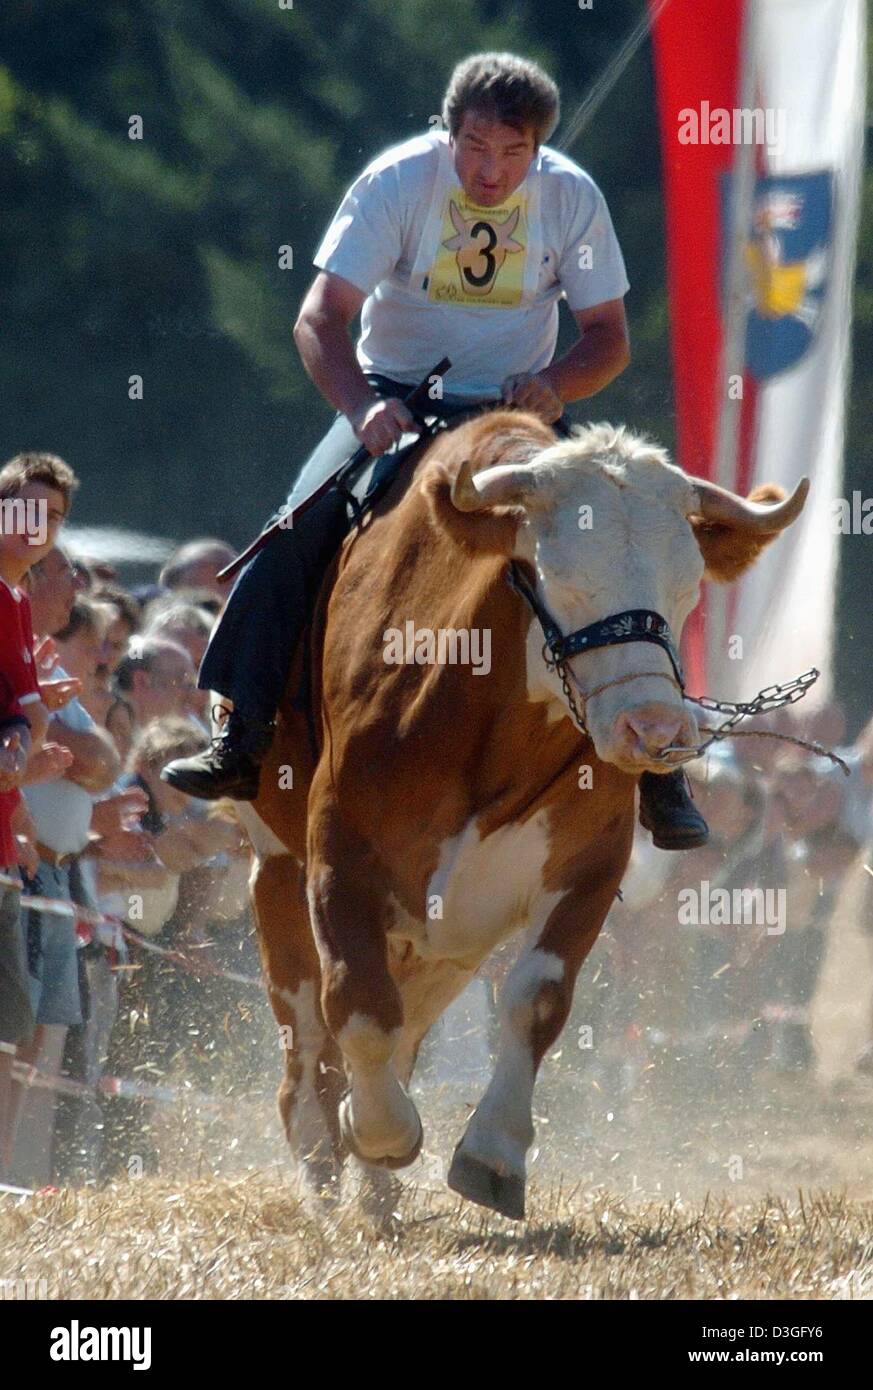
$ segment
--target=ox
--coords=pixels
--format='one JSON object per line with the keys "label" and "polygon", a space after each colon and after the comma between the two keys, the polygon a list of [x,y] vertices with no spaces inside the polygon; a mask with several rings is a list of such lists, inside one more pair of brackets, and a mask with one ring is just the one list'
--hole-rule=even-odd
{"label": "ox", "polygon": [[[314,1183],[334,1180],[348,1151],[366,1163],[402,1168],[419,1154],[423,1128],[407,1089],[422,1036],[500,942],[525,929],[528,941],[501,994],[501,1038],[492,1079],[455,1152],[448,1184],[463,1196],[514,1218],[523,1217],[526,1152],[533,1140],[532,1097],[537,1068],[567,1019],[576,978],[616,895],[631,851],[638,774],[669,769],[661,749],[695,744],[699,732],[664,649],[634,640],[573,656],[569,667],[581,690],[588,736],[574,725],[558,678],[542,659],[543,635],[525,599],[507,583],[508,560],[515,558],[564,633],[629,608],[656,610],[679,636],[703,578],[733,580],[801,510],[805,487],[789,498],[769,484],[746,500],[685,475],[660,449],[618,427],[592,426],[561,442],[534,416],[500,409],[461,424],[424,446],[407,485],[401,480],[348,539],[324,585],[313,634],[313,698],[320,728],[316,753],[302,714],[286,702],[255,806],[253,894],[269,997],[289,1046],[279,1102],[289,1142]],[[492,659],[487,673],[472,663],[386,659],[387,633],[489,631]],[[583,507],[592,525],[579,528]]]}

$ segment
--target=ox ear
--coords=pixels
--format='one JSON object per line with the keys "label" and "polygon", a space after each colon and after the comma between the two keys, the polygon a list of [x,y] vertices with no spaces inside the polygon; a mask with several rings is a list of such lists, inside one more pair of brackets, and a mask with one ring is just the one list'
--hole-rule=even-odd
{"label": "ox ear", "polygon": [[781,486],[771,483],[762,484],[753,490],[747,500],[710,487],[699,489],[700,512],[689,517],[705,563],[704,579],[725,583],[734,581],[754,563],[763,549],[773,541],[801,512],[808,490],[808,481],[803,479],[790,498]]}

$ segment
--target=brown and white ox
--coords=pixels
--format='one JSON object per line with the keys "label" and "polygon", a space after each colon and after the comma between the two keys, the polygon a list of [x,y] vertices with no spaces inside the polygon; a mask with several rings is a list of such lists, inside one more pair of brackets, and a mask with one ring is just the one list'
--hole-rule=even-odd
{"label": "brown and white ox", "polygon": [[[620,428],[594,425],[561,442],[535,416],[501,409],[466,422],[426,445],[408,481],[400,479],[365,524],[348,538],[322,593],[313,660],[320,749],[314,756],[304,720],[287,702],[255,803],[253,889],[264,968],[273,1010],[289,1045],[278,1103],[292,1148],[315,1183],[336,1177],[344,1154],[393,1169],[413,1162],[423,1142],[419,1114],[407,1090],[422,1036],[500,942],[525,930],[527,943],[501,994],[501,1036],[493,1077],[455,1152],[448,1184],[464,1196],[512,1217],[523,1216],[526,1151],[533,1140],[532,1097],[537,1068],[567,1019],[576,978],[616,895],[631,851],[638,774],[670,770],[659,750],[699,740],[694,716],[683,700],[664,649],[635,641],[574,656],[571,673],[584,693],[588,738],[573,723],[559,680],[542,659],[543,635],[527,604],[505,580],[510,556],[521,562],[564,634],[631,607],[657,610],[678,638],[703,578],[733,580],[801,510],[805,487],[788,500],[771,484],[744,500],[686,476],[658,448]],[[387,634],[411,622],[420,630],[491,632],[491,665],[386,662]]]}

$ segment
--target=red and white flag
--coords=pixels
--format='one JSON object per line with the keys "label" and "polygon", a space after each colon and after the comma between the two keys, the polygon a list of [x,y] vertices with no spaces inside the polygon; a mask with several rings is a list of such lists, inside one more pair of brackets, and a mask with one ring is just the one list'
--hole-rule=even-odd
{"label": "red and white flag", "polygon": [[738,583],[727,589],[709,585],[685,632],[690,690],[742,699],[815,665],[823,674],[808,700],[819,702],[828,696],[839,538],[834,503],[842,494],[842,450],[854,256],[863,151],[865,24],[862,0],[651,0],[667,210],[669,295],[677,419],[678,462],[687,470],[745,494],[759,482],[774,481],[790,490],[804,474],[813,484],[802,516]]}

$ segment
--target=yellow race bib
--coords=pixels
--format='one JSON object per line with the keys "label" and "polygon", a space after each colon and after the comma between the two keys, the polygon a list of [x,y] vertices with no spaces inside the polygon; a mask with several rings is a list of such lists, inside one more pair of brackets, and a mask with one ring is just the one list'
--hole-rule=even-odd
{"label": "yellow race bib", "polygon": [[459,185],[449,191],[444,204],[439,248],[428,278],[428,299],[437,303],[505,308],[518,307],[522,296],[528,240],[527,197],[518,191],[498,207],[481,208],[468,199]]}

